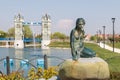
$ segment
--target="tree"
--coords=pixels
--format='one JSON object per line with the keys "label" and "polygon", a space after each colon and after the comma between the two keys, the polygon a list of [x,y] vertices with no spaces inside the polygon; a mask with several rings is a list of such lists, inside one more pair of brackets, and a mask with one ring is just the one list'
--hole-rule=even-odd
{"label": "tree", "polygon": [[94,35],[90,37],[91,42],[92,41],[96,41],[99,42],[103,39],[101,37],[97,35]]}
{"label": "tree", "polygon": [[7,37],[7,33],[1,30],[0,31],[0,38],[6,38]]}
{"label": "tree", "polygon": [[53,39],[62,39],[62,40],[66,39],[66,35],[62,33],[58,32],[56,32],[50,37]]}
{"label": "tree", "polygon": [[39,34],[34,37],[36,38],[42,38],[42,36],[43,35]]}
{"label": "tree", "polygon": [[[25,25],[25,26],[22,27],[24,28],[23,33],[25,38],[32,38],[32,32],[30,28],[30,27]],[[9,29],[8,32],[8,37],[13,37],[14,39],[15,35],[15,28],[13,27]]]}
{"label": "tree", "polygon": [[23,26],[24,28],[24,38],[32,38],[33,34],[29,26],[25,25]]}
{"label": "tree", "polygon": [[14,39],[15,35],[15,28],[13,27],[8,30],[8,35],[6,36],[10,37],[13,37]]}
{"label": "tree", "polygon": [[96,36],[91,36],[90,40],[93,41],[97,40],[96,39]]}

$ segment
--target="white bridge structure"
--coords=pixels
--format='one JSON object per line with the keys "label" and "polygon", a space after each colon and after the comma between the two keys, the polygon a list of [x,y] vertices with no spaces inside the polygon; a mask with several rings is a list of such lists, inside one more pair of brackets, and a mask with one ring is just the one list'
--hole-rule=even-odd
{"label": "white bridge structure", "polygon": [[46,14],[47,15],[42,16],[42,21],[40,22],[24,22],[24,20],[23,15],[22,17],[19,13],[18,15],[14,17],[14,21],[15,33],[15,37],[14,46],[16,49],[20,49],[24,48],[24,35],[23,31],[24,33],[23,25],[41,26],[42,27],[41,30],[42,34],[41,32],[42,37],[41,46],[43,47],[49,45],[51,40],[50,38],[51,32],[51,21],[50,16]]}

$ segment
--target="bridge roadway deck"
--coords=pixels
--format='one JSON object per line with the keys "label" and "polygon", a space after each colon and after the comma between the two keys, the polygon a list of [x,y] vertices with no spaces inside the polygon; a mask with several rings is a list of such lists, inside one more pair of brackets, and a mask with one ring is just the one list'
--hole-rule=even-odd
{"label": "bridge roadway deck", "polygon": [[[34,39],[36,40],[30,39],[25,39],[24,42],[41,42],[41,39]],[[12,40],[5,39],[1,40],[0,38],[0,42],[12,42],[16,41],[12,39]]]}
{"label": "bridge roadway deck", "polygon": [[14,42],[14,40],[0,40],[0,42]]}

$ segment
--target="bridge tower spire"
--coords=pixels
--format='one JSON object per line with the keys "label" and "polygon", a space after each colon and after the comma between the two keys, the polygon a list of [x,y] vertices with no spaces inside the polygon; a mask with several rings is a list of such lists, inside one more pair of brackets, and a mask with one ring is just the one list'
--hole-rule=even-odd
{"label": "bridge tower spire", "polygon": [[43,16],[42,17],[42,44],[41,42],[42,47],[49,45],[51,40],[50,36],[51,34],[51,19],[49,15],[47,14]]}
{"label": "bridge tower spire", "polygon": [[16,49],[17,49],[21,48],[20,49],[24,48],[24,43],[23,38],[24,40],[23,28],[23,24],[22,24],[24,21],[23,15],[22,17],[19,13],[18,15],[14,17],[14,21],[15,33],[15,40],[14,45]]}

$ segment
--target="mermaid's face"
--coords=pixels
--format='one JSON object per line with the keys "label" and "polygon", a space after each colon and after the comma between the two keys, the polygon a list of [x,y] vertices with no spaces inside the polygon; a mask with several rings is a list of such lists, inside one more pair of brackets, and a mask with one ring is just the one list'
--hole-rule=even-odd
{"label": "mermaid's face", "polygon": [[78,21],[77,26],[79,28],[83,28],[84,24],[82,21]]}
{"label": "mermaid's face", "polygon": [[81,18],[79,19],[77,19],[76,23],[76,27],[79,28],[83,28],[83,27],[85,24],[84,20]]}

